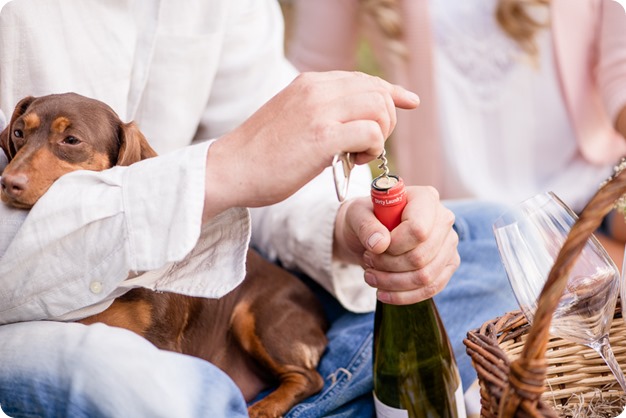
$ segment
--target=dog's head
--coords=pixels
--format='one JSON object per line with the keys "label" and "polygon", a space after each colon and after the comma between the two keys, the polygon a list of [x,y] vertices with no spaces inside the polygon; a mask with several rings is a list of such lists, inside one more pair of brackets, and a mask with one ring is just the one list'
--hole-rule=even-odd
{"label": "dog's head", "polygon": [[156,156],[156,154],[134,123],[123,123],[112,109],[102,102],[72,93],[35,97],[27,97],[21,100],[16,107],[8,125],[0,134],[0,146],[7,156],[10,163],[2,171],[0,197],[3,202],[18,208],[30,208],[60,176],[75,170],[87,170],[100,171],[116,165],[129,165],[140,160]]}

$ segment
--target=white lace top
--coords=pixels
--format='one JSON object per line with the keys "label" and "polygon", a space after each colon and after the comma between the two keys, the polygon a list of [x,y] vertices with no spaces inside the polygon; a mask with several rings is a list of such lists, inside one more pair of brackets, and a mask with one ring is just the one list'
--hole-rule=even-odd
{"label": "white lace top", "polygon": [[[438,0],[430,3],[436,44],[434,58],[441,130],[446,164],[445,177],[446,189],[453,195],[461,197],[476,197],[514,203],[544,191],[553,191],[576,210],[580,210],[600,184],[611,173],[611,167],[592,166],[580,156],[557,78],[550,30],[543,30],[536,36],[541,55],[535,63],[499,28],[494,16],[496,0]],[[548,10],[543,8],[536,11],[546,15],[537,17],[547,18]]]}

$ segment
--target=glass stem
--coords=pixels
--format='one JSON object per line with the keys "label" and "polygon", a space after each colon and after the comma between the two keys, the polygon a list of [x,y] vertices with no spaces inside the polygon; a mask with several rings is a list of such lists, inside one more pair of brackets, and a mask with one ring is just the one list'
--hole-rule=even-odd
{"label": "glass stem", "polygon": [[626,378],[620,366],[615,357],[612,349],[610,345],[608,335],[604,335],[604,336],[588,345],[593,349],[599,354],[608,366],[617,380],[621,387],[624,392],[626,392]]}

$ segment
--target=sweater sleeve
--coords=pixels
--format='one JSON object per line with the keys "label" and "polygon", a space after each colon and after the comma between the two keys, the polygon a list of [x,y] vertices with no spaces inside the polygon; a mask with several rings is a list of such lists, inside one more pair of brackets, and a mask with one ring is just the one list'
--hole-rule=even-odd
{"label": "sweater sleeve", "polygon": [[615,124],[620,113],[626,106],[626,14],[620,4],[612,0],[604,0],[602,4],[600,31],[600,51],[597,74],[602,96],[611,122]]}

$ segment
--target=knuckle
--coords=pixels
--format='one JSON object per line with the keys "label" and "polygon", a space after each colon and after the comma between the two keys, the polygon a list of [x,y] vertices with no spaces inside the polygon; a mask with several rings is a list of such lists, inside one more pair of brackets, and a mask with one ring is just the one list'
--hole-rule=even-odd
{"label": "knuckle", "polygon": [[381,127],[380,126],[377,122],[373,121],[370,121],[364,125],[364,135],[372,141],[379,142],[381,141],[382,137]]}
{"label": "knuckle", "polygon": [[302,72],[297,75],[294,81],[295,83],[305,85],[313,84],[313,80],[315,77],[315,73],[311,72]]}
{"label": "knuckle", "polygon": [[417,271],[413,278],[413,282],[416,288],[423,294],[425,298],[430,298],[436,295],[446,286],[446,280],[439,280],[439,275],[431,265]]}
{"label": "knuckle", "polygon": [[388,295],[389,303],[395,305],[400,305],[404,303],[404,299],[401,294],[397,293],[393,292],[395,293],[389,293]]}
{"label": "knuckle", "polygon": [[416,269],[420,269],[426,266],[427,262],[427,258],[425,254],[421,251],[413,250],[407,254],[407,258],[409,263],[412,267]]}
{"label": "knuckle", "polygon": [[461,264],[461,258],[459,253],[455,251],[455,254],[451,263],[450,264],[452,265],[453,269],[453,271],[457,271],[456,270]]}
{"label": "knuckle", "polygon": [[316,143],[323,147],[323,143],[324,144],[331,139],[332,135],[332,129],[330,125],[323,123],[316,123],[313,127],[314,136]]}
{"label": "knuckle", "polygon": [[429,193],[431,194],[434,199],[438,201],[440,199],[440,195],[438,191],[435,187],[428,185],[429,186],[424,186]]}
{"label": "knuckle", "polygon": [[317,88],[318,84],[315,79],[316,78],[314,73],[301,73],[295,78],[294,83],[298,88],[298,92],[300,95],[303,101],[315,95]]}
{"label": "knuckle", "polygon": [[411,219],[404,221],[408,223],[410,233],[414,239],[421,243],[427,240],[429,232],[422,223],[422,218],[411,218]]}
{"label": "knuckle", "polygon": [[455,230],[451,230],[451,236],[452,244],[455,249],[455,252],[458,256],[458,251],[456,250],[458,246],[459,242],[459,237]]}
{"label": "knuckle", "polygon": [[423,295],[425,299],[429,299],[433,297],[437,294],[438,294],[441,289],[437,286],[436,282],[428,285],[423,288]]}
{"label": "knuckle", "polygon": [[362,221],[357,224],[356,229],[356,233],[357,237],[361,238],[362,237],[368,237],[370,232],[370,226],[367,222],[363,221]]}
{"label": "knuckle", "polygon": [[425,267],[424,269],[416,270],[412,276],[412,285],[416,288],[424,288],[432,285],[432,278],[428,270]]}
{"label": "knuckle", "polygon": [[453,211],[449,209],[444,207],[444,219],[447,224],[451,227],[453,226],[456,220],[456,217]]}

